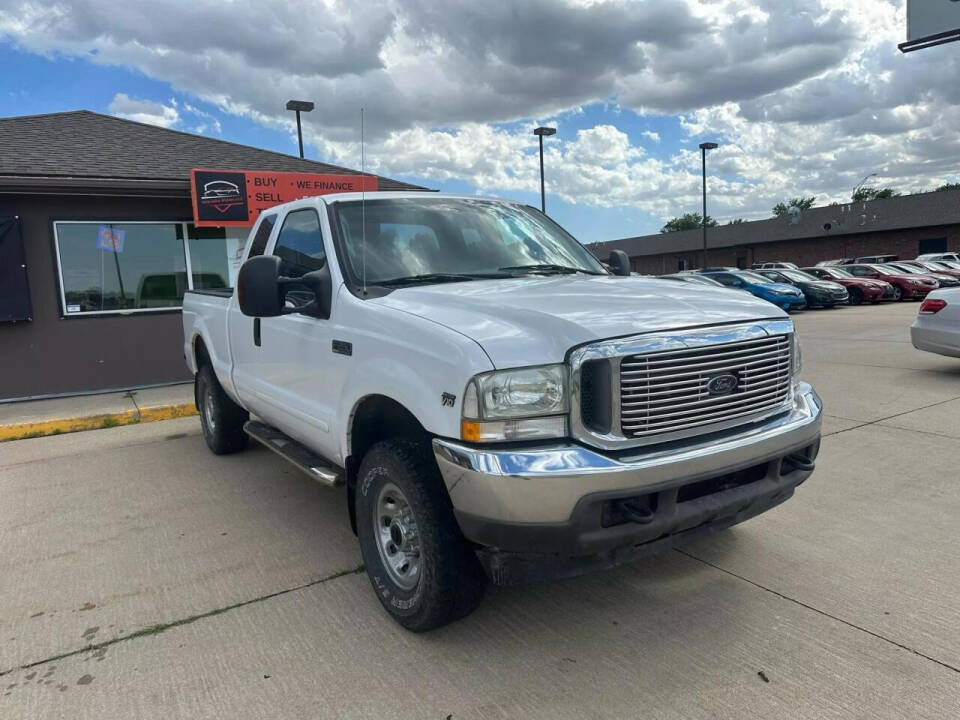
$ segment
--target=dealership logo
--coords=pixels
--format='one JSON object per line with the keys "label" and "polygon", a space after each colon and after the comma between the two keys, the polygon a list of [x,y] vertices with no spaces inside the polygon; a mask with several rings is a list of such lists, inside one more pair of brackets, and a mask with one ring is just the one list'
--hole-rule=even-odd
{"label": "dealership logo", "polygon": [[706,386],[709,395],[727,395],[734,391],[737,387],[739,382],[737,376],[732,374],[725,374],[712,377],[708,382]]}
{"label": "dealership logo", "polygon": [[242,172],[220,171],[198,171],[194,172],[194,195],[196,199],[197,219],[211,222],[226,221],[237,221],[246,222],[248,218],[248,205],[246,175]]}
{"label": "dealership logo", "polygon": [[221,213],[223,213],[235,206],[243,203],[243,199],[240,190],[236,184],[223,180],[217,180],[205,183],[203,194],[199,201],[206,206],[213,207]]}

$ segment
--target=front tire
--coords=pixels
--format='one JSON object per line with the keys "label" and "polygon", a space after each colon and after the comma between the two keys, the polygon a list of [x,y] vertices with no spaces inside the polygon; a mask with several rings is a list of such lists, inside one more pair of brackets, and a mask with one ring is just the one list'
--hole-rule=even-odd
{"label": "front tire", "polygon": [[857,288],[849,288],[848,292],[849,300],[849,304],[854,306],[859,305],[863,302],[863,294],[861,290]]}
{"label": "front tire", "polygon": [[235,453],[246,448],[248,444],[248,437],[242,428],[249,418],[249,413],[233,401],[225,392],[217,379],[211,365],[204,365],[197,374],[195,380],[195,403],[200,416],[204,438],[210,450],[218,455]]}
{"label": "front tire", "polygon": [[901,302],[904,298],[904,293],[902,288],[898,285],[894,285],[893,288],[893,298],[892,298],[894,302]]}
{"label": "front tire", "polygon": [[396,439],[379,442],[371,447],[362,460],[357,478],[356,513],[359,542],[367,573],[378,599],[389,614],[400,624],[411,631],[422,632],[437,628],[470,614],[482,600],[486,585],[486,577],[472,549],[461,534],[442,480],[427,443],[411,439]]}

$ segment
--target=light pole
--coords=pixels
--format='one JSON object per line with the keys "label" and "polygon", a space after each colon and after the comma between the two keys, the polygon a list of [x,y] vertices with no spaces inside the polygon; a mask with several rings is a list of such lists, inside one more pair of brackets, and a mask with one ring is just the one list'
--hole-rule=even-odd
{"label": "light pole", "polygon": [[707,233],[707,211],[706,188],[706,154],[707,150],[717,149],[718,144],[713,142],[704,142],[699,145],[702,156],[702,190],[703,206],[702,229],[703,259],[703,268],[708,268]]}
{"label": "light pole", "polygon": [[300,159],[304,158],[302,134],[300,112],[311,112],[314,108],[314,103],[307,101],[289,100],[286,104],[286,109],[290,111],[295,111],[296,115],[299,153]]}
{"label": "light pole", "polygon": [[533,132],[539,139],[540,173],[541,197],[541,210],[545,215],[545,195],[544,172],[543,145],[543,140],[544,136],[551,136],[556,134],[556,128],[546,127],[536,127]]}
{"label": "light pole", "polygon": [[869,178],[877,176],[877,173],[871,173],[867,175],[853,188],[851,196],[851,200],[855,202],[855,197],[858,191],[859,191]]}

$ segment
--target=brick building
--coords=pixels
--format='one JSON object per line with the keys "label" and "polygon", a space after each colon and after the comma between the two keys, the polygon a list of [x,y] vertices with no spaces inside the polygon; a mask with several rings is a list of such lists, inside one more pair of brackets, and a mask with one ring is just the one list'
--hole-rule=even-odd
{"label": "brick building", "polygon": [[[802,267],[812,265],[821,260],[881,254],[896,254],[902,259],[913,259],[917,254],[960,250],[960,189],[909,195],[883,200],[816,207],[793,216],[708,228],[708,263],[712,266],[732,266],[747,268],[754,263],[769,261],[791,261]],[[590,249],[604,261],[615,248],[625,251],[630,258],[633,269],[641,274],[664,274],[702,266],[702,229],[634,237],[591,244]]]}

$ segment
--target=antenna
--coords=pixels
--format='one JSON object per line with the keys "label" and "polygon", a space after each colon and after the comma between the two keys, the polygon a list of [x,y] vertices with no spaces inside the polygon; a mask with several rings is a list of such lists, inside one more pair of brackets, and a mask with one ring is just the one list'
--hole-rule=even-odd
{"label": "antenna", "polygon": [[361,131],[361,204],[362,216],[361,239],[362,269],[362,287],[363,295],[367,296],[366,269],[366,257],[365,234],[366,229],[365,214],[365,166],[364,143],[364,108],[361,107],[360,111]]}

